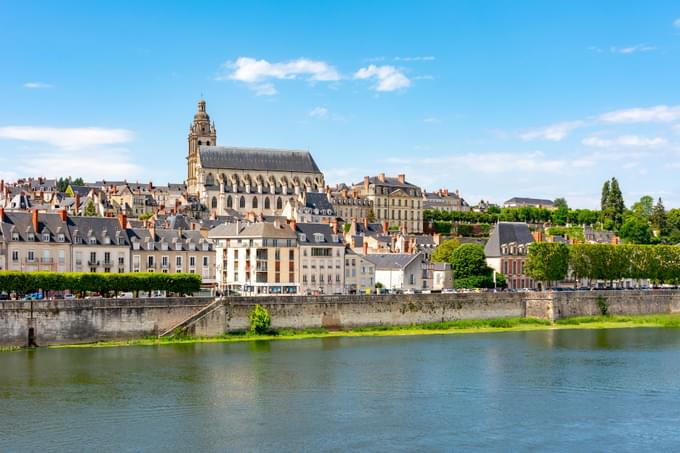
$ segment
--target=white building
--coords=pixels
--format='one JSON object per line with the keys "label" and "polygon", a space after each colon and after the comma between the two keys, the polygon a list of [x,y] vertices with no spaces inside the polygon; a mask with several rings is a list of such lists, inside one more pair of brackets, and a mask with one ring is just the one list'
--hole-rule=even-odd
{"label": "white building", "polygon": [[408,289],[417,290],[421,290],[426,288],[426,272],[424,268],[425,261],[422,253],[414,254],[376,254],[366,255],[366,259],[370,260],[375,266],[375,277],[376,283],[380,283],[383,287],[392,290],[404,290]]}

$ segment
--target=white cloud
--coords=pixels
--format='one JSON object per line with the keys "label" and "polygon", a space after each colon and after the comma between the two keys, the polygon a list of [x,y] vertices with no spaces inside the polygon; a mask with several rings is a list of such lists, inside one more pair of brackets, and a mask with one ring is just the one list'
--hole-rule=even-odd
{"label": "white cloud", "polygon": [[634,135],[625,135],[612,139],[606,139],[593,136],[583,139],[582,143],[587,146],[603,148],[620,147],[628,146],[633,147],[653,147],[663,145],[667,143],[667,141],[660,137],[651,138]]}
{"label": "white cloud", "polygon": [[652,51],[656,49],[656,47],[645,44],[638,44],[633,46],[621,47],[617,47],[613,46],[609,48],[612,53],[624,54],[628,54],[644,52],[648,52]]}
{"label": "white cloud", "polygon": [[32,89],[43,89],[52,88],[52,85],[47,83],[41,82],[26,82],[28,83],[24,83],[23,87],[25,88]]}
{"label": "white cloud", "polygon": [[65,149],[73,150],[92,146],[107,145],[129,142],[133,139],[133,133],[125,129],[113,129],[93,127],[85,128],[66,128],[46,127],[24,126],[8,126],[6,127],[0,127],[0,138],[25,141],[47,143]]}
{"label": "white cloud", "polygon": [[568,122],[563,122],[550,125],[543,128],[528,131],[524,133],[520,134],[520,138],[526,141],[539,140],[560,141],[564,139],[572,130],[583,126],[585,122],[579,121],[572,121]]}
{"label": "white cloud", "polygon": [[680,106],[673,106],[659,105],[654,107],[644,108],[637,108],[627,109],[609,112],[599,116],[599,120],[606,123],[625,123],[672,122],[680,120]]}
{"label": "white cloud", "polygon": [[219,77],[220,80],[225,78],[250,83],[256,83],[270,78],[277,79],[294,79],[303,76],[312,81],[335,81],[340,79],[338,72],[330,65],[322,61],[311,60],[302,58],[285,62],[271,63],[264,59],[260,60],[248,57],[240,57],[233,63],[228,63],[224,66],[234,71],[226,76]]}
{"label": "white cloud", "polygon": [[434,61],[436,57],[432,56],[416,56],[414,57],[394,57],[395,62],[396,61],[404,61],[408,62],[415,61]]}
{"label": "white cloud", "polygon": [[401,72],[395,67],[387,65],[381,66],[369,65],[368,67],[359,69],[354,75],[354,79],[368,79],[375,78],[378,82],[375,88],[377,91],[388,92],[407,88],[411,85],[411,81]]}
{"label": "white cloud", "polygon": [[676,19],[673,23],[674,27],[679,28],[680,28],[680,18]]}
{"label": "white cloud", "polygon": [[329,113],[328,109],[324,107],[315,107],[309,112],[309,116],[311,117],[324,119],[328,117]]}

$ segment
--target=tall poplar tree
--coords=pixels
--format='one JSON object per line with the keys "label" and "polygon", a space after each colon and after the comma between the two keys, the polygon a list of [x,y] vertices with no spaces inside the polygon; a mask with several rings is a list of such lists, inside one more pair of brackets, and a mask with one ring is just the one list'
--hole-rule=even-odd
{"label": "tall poplar tree", "polygon": [[659,235],[663,235],[667,234],[668,230],[667,225],[667,215],[661,198],[659,198],[657,202],[652,211],[650,219],[653,228],[659,232]]}

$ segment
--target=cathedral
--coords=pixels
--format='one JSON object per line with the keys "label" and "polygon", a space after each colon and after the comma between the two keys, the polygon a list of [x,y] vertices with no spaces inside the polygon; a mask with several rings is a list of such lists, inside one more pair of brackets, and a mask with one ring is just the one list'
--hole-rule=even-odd
{"label": "cathedral", "polygon": [[321,192],[324,188],[324,177],[309,151],[217,146],[217,136],[215,127],[206,111],[206,102],[201,99],[198,103],[198,110],[194,116],[188,136],[188,165],[187,188],[189,193],[198,197],[211,213],[219,216],[231,214],[235,211],[241,214],[251,212],[268,216],[281,214],[284,207],[288,201],[292,202],[307,192]]}

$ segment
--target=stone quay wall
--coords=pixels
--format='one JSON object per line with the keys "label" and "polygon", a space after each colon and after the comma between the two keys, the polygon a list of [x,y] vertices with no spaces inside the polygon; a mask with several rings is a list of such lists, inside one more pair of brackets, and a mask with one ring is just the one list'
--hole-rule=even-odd
{"label": "stone quay wall", "polygon": [[600,315],[603,303],[611,315],[633,315],[659,313],[680,313],[680,290],[649,291],[612,291],[432,294],[367,296],[363,295],[307,297],[238,297],[228,298],[196,315],[214,300],[210,298],[96,299],[48,301],[0,301],[0,346],[26,345],[30,328],[35,341],[39,346],[140,338],[157,335],[178,325],[197,336],[216,336],[228,332],[248,330],[248,314],[258,302],[270,311],[273,328],[315,328],[342,329],[380,325],[391,326],[460,320],[532,317],[553,321],[564,317]]}

